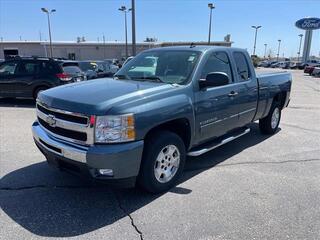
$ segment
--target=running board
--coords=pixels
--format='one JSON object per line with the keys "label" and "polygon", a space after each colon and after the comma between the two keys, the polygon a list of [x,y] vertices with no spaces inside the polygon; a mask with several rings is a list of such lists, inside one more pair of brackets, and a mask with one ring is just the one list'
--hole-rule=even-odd
{"label": "running board", "polygon": [[191,151],[186,154],[189,156],[199,156],[212,150],[218,147],[234,140],[250,132],[250,128],[246,128],[244,131],[234,136],[229,137],[217,143],[216,141],[214,144],[213,144],[206,146],[205,147],[198,150]]}

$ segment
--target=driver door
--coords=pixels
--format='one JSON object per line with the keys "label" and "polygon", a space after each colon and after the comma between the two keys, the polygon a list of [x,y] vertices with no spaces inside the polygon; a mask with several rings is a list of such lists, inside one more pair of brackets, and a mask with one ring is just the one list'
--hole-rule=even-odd
{"label": "driver door", "polygon": [[238,120],[238,112],[235,105],[237,104],[237,87],[234,83],[231,67],[231,64],[227,53],[222,51],[217,52],[213,52],[209,57],[203,67],[200,79],[205,79],[207,74],[213,72],[222,72],[227,74],[229,78],[229,84],[222,86],[206,88],[207,89],[199,89],[195,94],[195,112],[199,143],[200,143],[209,139],[221,136],[225,134],[237,126]]}

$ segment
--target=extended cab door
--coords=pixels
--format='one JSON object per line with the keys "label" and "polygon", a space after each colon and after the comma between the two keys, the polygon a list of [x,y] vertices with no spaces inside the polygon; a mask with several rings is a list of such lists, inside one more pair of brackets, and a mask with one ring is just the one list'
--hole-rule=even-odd
{"label": "extended cab door", "polygon": [[230,59],[227,52],[221,51],[216,52],[212,52],[202,67],[200,79],[205,79],[207,74],[213,72],[222,72],[227,74],[229,78],[229,84],[222,86],[196,90],[195,95],[195,112],[197,132],[198,134],[197,138],[199,143],[214,137],[218,137],[223,135],[238,125],[238,103],[237,98],[238,86],[234,82]]}
{"label": "extended cab door", "polygon": [[235,85],[237,86],[237,94],[236,103],[235,107],[238,109],[239,119],[238,124],[237,122],[237,127],[241,127],[244,126],[252,121],[255,115],[257,106],[258,96],[258,86],[257,81],[254,70],[252,66],[251,61],[248,54],[244,52],[236,51],[232,53],[236,70],[236,81]]}
{"label": "extended cab door", "polygon": [[16,69],[18,64],[17,61],[7,61],[9,62],[5,62],[0,65],[0,96],[3,97],[15,97],[13,90],[14,90],[13,85],[13,83],[15,76]]}

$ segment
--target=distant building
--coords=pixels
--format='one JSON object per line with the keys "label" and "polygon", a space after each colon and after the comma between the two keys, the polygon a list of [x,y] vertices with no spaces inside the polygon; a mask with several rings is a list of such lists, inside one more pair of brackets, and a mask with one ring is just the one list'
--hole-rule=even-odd
{"label": "distant building", "polygon": [[[115,58],[120,59],[125,57],[125,44],[122,42],[108,42],[104,43],[98,42],[87,42],[53,42],[53,57],[78,60],[99,60],[111,58]],[[50,50],[49,42],[29,41],[4,41],[0,43],[0,59],[5,58],[5,55],[34,56],[40,56],[45,57],[49,56]],[[190,45],[192,42],[144,42],[136,44],[137,53],[150,48],[170,46]],[[219,42],[211,42],[210,45],[223,46],[231,46],[232,42],[228,41],[221,41]],[[193,42],[193,45],[207,45],[207,42]],[[131,44],[128,44],[129,56],[131,55]]]}

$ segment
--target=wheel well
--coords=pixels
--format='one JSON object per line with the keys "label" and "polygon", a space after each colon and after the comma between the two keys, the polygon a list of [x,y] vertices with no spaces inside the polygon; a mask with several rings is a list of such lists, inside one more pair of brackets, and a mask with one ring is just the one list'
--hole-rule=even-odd
{"label": "wheel well", "polygon": [[164,130],[170,131],[176,133],[183,141],[185,145],[186,149],[188,149],[190,144],[191,134],[191,130],[189,121],[185,118],[179,118],[181,119],[177,119],[166,122],[159,125],[151,129],[146,135],[145,139],[146,139],[152,135],[153,133]]}
{"label": "wheel well", "polygon": [[280,104],[280,108],[283,109],[284,107],[285,102],[286,100],[287,92],[283,92],[285,91],[279,93],[274,97],[273,101],[274,101]]}
{"label": "wheel well", "polygon": [[35,95],[38,89],[43,88],[47,89],[50,88],[46,85],[38,85],[40,86],[36,86],[33,91],[32,94],[32,95],[35,99],[36,96]]}

